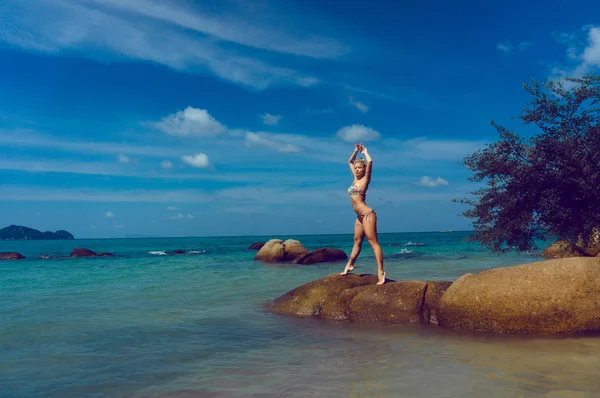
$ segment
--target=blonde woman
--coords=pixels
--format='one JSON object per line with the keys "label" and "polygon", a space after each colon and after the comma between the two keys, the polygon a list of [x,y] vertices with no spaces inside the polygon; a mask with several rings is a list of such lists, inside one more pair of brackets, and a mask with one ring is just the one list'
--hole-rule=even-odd
{"label": "blonde woman", "polygon": [[[386,274],[383,265],[383,252],[378,242],[377,233],[377,216],[374,210],[367,205],[365,201],[367,189],[371,180],[372,164],[372,159],[366,147],[362,144],[355,144],[355,149],[348,162],[351,171],[354,177],[354,181],[348,189],[350,196],[352,206],[357,215],[357,218],[354,225],[354,243],[350,258],[341,275],[345,275],[354,269],[355,262],[360,253],[364,238],[366,237],[375,255],[378,272],[378,280],[377,285],[381,285],[385,283]],[[354,160],[359,152],[365,156],[365,159]]]}

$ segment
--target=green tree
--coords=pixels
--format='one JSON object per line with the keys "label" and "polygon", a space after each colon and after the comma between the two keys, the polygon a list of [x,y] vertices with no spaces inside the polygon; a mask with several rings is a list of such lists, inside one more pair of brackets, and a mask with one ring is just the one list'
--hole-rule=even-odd
{"label": "green tree", "polygon": [[537,133],[527,138],[523,138],[491,120],[491,124],[499,134],[499,140],[464,158],[462,162],[473,174],[469,181],[486,184],[481,188],[469,193],[475,197],[452,201],[471,206],[461,215],[473,220],[474,233],[467,240],[480,243],[496,253],[503,253],[514,248],[517,252],[537,250],[536,240],[561,239],[572,244],[579,243],[587,246],[600,225],[600,78],[592,74],[581,78],[567,78],[548,81],[542,84],[534,80],[522,87],[534,97],[518,117],[524,124],[535,124]]}

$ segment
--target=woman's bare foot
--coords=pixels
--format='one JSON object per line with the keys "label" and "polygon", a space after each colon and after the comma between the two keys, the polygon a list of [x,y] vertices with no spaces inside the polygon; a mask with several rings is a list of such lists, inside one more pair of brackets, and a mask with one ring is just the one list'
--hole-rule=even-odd
{"label": "woman's bare foot", "polygon": [[354,270],[354,266],[350,264],[347,264],[344,270],[340,275],[346,275],[350,272]]}
{"label": "woman's bare foot", "polygon": [[382,273],[380,273],[379,276],[378,280],[377,285],[383,285],[385,282],[386,273],[384,272]]}

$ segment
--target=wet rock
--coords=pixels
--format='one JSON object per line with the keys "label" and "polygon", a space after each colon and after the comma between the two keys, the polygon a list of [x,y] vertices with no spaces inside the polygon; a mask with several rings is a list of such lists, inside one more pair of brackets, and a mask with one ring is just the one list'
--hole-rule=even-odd
{"label": "wet rock", "polygon": [[109,253],[101,253],[99,254],[89,249],[85,248],[76,248],[71,252],[70,257],[104,257],[113,256],[113,254]]}
{"label": "wet rock", "polygon": [[455,330],[485,331],[495,333],[545,335],[553,335],[600,331],[600,258],[574,258],[552,259],[551,260],[487,270],[477,274],[466,274],[459,278],[443,293],[437,308],[437,318],[440,326]]}
{"label": "wet rock", "polygon": [[173,255],[186,254],[187,252],[186,250],[180,249],[175,249],[177,250],[172,250],[166,251],[166,254],[169,255]]}
{"label": "wet rock", "polygon": [[89,249],[85,248],[76,248],[71,252],[70,257],[94,257],[98,254]]}
{"label": "wet rock", "polygon": [[325,262],[334,262],[341,261],[349,259],[347,255],[342,249],[328,248],[321,248],[313,251],[309,253],[306,253],[295,258],[292,262],[295,264],[303,264],[307,265]]}
{"label": "wet rock", "polygon": [[17,252],[0,252],[0,260],[10,260],[25,259],[26,257],[21,254]]}
{"label": "wet rock", "polygon": [[262,242],[256,242],[252,244],[248,247],[248,250],[260,250],[263,246],[266,243]]}

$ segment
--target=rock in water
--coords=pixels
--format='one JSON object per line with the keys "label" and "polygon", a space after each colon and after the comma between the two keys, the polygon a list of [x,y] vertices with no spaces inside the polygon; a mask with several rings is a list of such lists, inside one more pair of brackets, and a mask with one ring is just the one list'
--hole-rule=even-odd
{"label": "rock in water", "polygon": [[94,257],[98,254],[86,248],[76,248],[71,252],[70,256],[73,257]]}
{"label": "rock in water", "polygon": [[259,250],[263,247],[264,243],[265,242],[256,242],[252,244],[248,247],[248,250]]}
{"label": "rock in water", "polygon": [[16,252],[0,252],[0,260],[10,260],[23,259],[26,257]]}
{"label": "rock in water", "polygon": [[333,262],[342,261],[348,259],[347,255],[344,251],[340,249],[330,248],[320,248],[322,249],[317,249],[309,253],[306,253],[297,257],[293,261],[293,263],[298,264],[303,264],[307,265],[325,262]]}
{"label": "rock in water", "polygon": [[296,258],[309,252],[302,244],[302,243],[297,240],[292,239],[288,239],[283,243],[285,254],[285,260],[290,261]]}
{"label": "rock in water", "polygon": [[279,239],[271,239],[265,243],[256,255],[255,254],[254,260],[257,260],[269,262],[285,261],[285,251],[283,241]]}
{"label": "rock in water", "polygon": [[600,258],[564,258],[489,270],[476,274],[466,274],[459,278],[445,291],[440,300],[437,315],[440,326],[456,330],[468,330],[501,333],[545,335],[553,335],[600,331]]}
{"label": "rock in water", "polygon": [[[361,275],[353,274],[342,276],[336,273],[301,286],[281,296],[266,306],[270,310],[285,315],[290,315],[303,317],[316,316],[326,320],[341,321],[349,321],[359,323],[402,324],[421,322],[426,323],[437,323],[437,302],[443,292],[452,282],[420,281],[407,281],[397,282],[389,280],[382,286],[376,286],[377,279],[375,275],[365,274]],[[428,291],[432,292],[429,296]]]}

